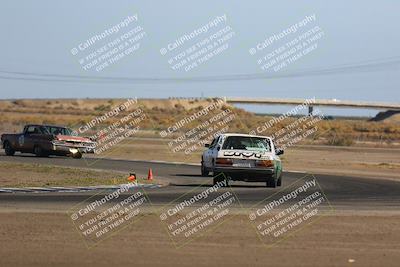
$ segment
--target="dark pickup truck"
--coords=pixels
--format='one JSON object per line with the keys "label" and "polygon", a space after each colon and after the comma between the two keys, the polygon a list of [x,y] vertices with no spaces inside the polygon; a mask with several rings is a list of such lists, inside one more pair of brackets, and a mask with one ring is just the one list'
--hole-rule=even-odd
{"label": "dark pickup truck", "polygon": [[5,150],[6,155],[13,156],[16,151],[24,153],[33,153],[37,156],[42,157],[50,155],[69,156],[76,158],[81,158],[83,153],[94,153],[96,143],[89,139],[84,137],[74,136],[72,130],[64,127],[48,125],[26,125],[24,128],[22,133],[18,134],[3,134],[1,137],[2,146]]}

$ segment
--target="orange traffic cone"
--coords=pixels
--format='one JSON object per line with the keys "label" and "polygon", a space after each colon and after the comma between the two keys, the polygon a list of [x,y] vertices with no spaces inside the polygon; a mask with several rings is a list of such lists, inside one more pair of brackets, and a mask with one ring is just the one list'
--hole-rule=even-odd
{"label": "orange traffic cone", "polygon": [[132,181],[130,182],[134,182],[136,179],[136,175],[134,173],[130,173],[130,175],[127,180]]}
{"label": "orange traffic cone", "polygon": [[150,169],[149,167],[148,176],[147,180],[153,180],[153,175],[151,167]]}

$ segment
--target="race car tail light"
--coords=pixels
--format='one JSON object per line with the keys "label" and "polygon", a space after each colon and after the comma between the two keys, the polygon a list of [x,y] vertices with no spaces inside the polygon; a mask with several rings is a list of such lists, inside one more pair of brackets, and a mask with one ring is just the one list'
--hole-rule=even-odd
{"label": "race car tail light", "polygon": [[219,165],[232,165],[232,161],[231,159],[221,158],[217,158],[216,160],[216,164]]}
{"label": "race car tail light", "polygon": [[274,164],[272,160],[259,160],[256,162],[256,166],[259,167],[273,167],[274,165]]}

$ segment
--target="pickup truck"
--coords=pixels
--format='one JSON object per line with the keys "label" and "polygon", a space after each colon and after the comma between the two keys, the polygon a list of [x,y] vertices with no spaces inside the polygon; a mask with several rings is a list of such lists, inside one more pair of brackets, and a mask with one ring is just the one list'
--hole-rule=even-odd
{"label": "pickup truck", "polygon": [[1,135],[1,142],[7,156],[13,156],[16,151],[23,153],[32,153],[39,157],[43,157],[51,155],[67,156],[71,156],[74,158],[81,158],[83,153],[94,153],[96,143],[88,138],[76,136],[74,136],[73,131],[68,128],[50,125],[26,125],[24,128],[22,133],[18,134],[5,134]]}

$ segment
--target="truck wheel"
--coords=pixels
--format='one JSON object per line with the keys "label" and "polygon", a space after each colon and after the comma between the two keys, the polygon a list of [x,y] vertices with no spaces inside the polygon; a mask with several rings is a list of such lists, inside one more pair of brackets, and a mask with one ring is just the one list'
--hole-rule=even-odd
{"label": "truck wheel", "polygon": [[276,179],[273,175],[272,177],[268,177],[266,181],[266,187],[275,188],[277,186],[278,180],[279,179]]}
{"label": "truck wheel", "polygon": [[209,172],[203,164],[203,160],[201,163],[201,174],[203,177],[207,177],[209,174]]}
{"label": "truck wheel", "polygon": [[34,154],[38,157],[42,157],[46,156],[45,152],[43,150],[40,146],[36,145],[34,148]]}
{"label": "truck wheel", "polygon": [[73,158],[78,159],[82,158],[82,154],[80,153],[75,153],[74,155],[73,153]]}
{"label": "truck wheel", "polygon": [[5,152],[6,155],[9,156],[13,156],[15,153],[15,151],[11,146],[9,142],[5,142],[4,146]]}

